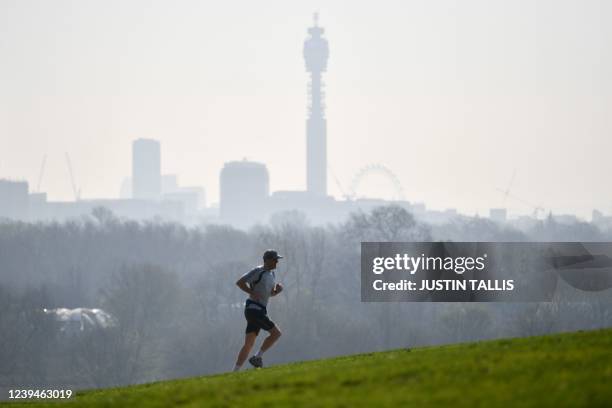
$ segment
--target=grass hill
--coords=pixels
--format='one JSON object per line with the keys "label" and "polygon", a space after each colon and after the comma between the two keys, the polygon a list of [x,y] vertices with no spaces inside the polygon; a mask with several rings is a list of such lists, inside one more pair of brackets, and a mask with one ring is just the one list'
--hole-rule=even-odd
{"label": "grass hill", "polygon": [[[316,361],[300,362],[256,370],[250,369],[241,372],[153,383],[128,387],[80,392],[67,406],[100,407],[119,406],[142,407],[203,407],[275,407],[279,406],[300,407],[326,406],[365,407],[451,406],[455,407],[548,406],[580,406],[595,407],[612,406],[612,329],[559,334],[538,337],[508,339],[355,355]],[[59,406],[47,401],[39,406]]]}

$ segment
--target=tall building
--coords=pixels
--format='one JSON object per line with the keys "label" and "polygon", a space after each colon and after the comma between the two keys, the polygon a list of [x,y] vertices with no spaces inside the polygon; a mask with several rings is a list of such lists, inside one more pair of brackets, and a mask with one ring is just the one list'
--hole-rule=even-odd
{"label": "tall building", "polygon": [[161,194],[161,161],[160,144],[158,141],[149,139],[138,139],[133,142],[132,173],[132,197],[137,199],[158,200]]}
{"label": "tall building", "polygon": [[324,29],[318,26],[318,13],[314,14],[314,25],[308,29],[309,37],[304,43],[303,53],[306,67],[306,71],[310,73],[308,117],[306,122],[307,166],[307,192],[323,196],[327,194],[326,120],[325,115],[324,92],[324,85],[321,74],[326,71],[329,52],[327,39],[323,38]]}
{"label": "tall building", "polygon": [[0,179],[0,218],[6,218],[24,220],[28,217],[29,201],[29,196],[28,192],[29,188],[28,183],[24,181],[15,181]]}
{"label": "tall building", "polygon": [[220,175],[220,216],[223,221],[239,226],[247,226],[259,220],[264,221],[263,217],[266,213],[269,195],[269,177],[267,167],[263,164],[249,161],[245,160],[225,163]]}

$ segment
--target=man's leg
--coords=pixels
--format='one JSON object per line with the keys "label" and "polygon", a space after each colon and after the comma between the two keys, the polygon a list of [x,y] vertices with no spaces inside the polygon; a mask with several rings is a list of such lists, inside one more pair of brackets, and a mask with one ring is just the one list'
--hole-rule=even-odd
{"label": "man's leg", "polygon": [[248,356],[255,342],[257,336],[257,332],[250,332],[245,334],[245,341],[243,346],[239,352],[235,366],[233,371],[238,371],[240,367],[241,367]]}
{"label": "man's leg", "polygon": [[269,334],[265,339],[256,355],[257,357],[261,357],[265,351],[266,351],[280,338],[282,334],[281,332],[276,325],[271,329],[269,330]]}

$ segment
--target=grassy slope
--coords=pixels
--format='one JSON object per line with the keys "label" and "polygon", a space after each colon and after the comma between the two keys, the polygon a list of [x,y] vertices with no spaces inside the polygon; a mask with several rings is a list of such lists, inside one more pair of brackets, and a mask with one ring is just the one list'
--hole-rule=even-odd
{"label": "grassy slope", "polygon": [[163,382],[122,388],[83,392],[67,406],[102,407],[107,406],[165,407],[174,405],[189,406],[240,406],[244,407],[313,406],[440,406],[468,407],[485,406],[612,406],[612,329],[573,333],[537,337],[502,340],[366,354],[277,366],[265,369]]}

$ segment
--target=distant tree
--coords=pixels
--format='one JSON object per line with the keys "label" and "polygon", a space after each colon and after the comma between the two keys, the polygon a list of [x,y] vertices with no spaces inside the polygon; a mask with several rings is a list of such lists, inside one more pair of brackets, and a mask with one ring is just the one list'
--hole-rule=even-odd
{"label": "distant tree", "polygon": [[160,333],[167,327],[172,325],[174,315],[180,296],[181,290],[176,274],[168,272],[157,266],[149,264],[125,266],[112,275],[108,286],[101,291],[101,303],[104,309],[113,315],[119,321],[113,337],[113,348],[105,348],[98,357],[98,361],[108,358],[114,362],[114,377],[123,384],[145,379],[155,375],[156,367],[161,363],[157,360],[160,354],[156,352],[162,340]]}
{"label": "distant tree", "polygon": [[446,336],[448,341],[453,342],[474,340],[480,338],[487,338],[492,332],[492,320],[490,314],[484,306],[473,304],[454,303],[448,306],[445,312],[441,314],[440,319],[442,333]]}
{"label": "distant tree", "polygon": [[578,221],[570,224],[557,222],[550,213],[546,219],[535,224],[528,233],[537,241],[603,241],[605,236],[596,225],[589,223]]}
{"label": "distant tree", "polygon": [[111,210],[106,207],[102,206],[98,206],[92,209],[91,213],[95,220],[101,225],[109,225],[116,224],[120,221]]}
{"label": "distant tree", "polygon": [[434,239],[439,240],[466,241],[499,242],[504,242],[527,241],[527,236],[519,231],[511,228],[502,226],[488,219],[475,217],[473,218],[455,218],[450,222],[445,224],[432,227]]}
{"label": "distant tree", "polygon": [[45,316],[42,309],[47,300],[47,295],[44,288],[35,289],[31,288],[24,292],[19,294],[12,293],[0,285],[0,384],[18,384],[22,386],[44,385],[47,380],[49,357],[53,348],[54,338],[54,326],[52,321]]}
{"label": "distant tree", "polygon": [[411,241],[426,241],[431,239],[430,231],[428,227],[417,222],[412,214],[402,207],[393,205],[374,208],[370,213],[358,212],[351,214],[344,228],[349,237],[357,241],[386,241],[390,242]]}
{"label": "distant tree", "polygon": [[516,313],[514,316],[514,321],[515,327],[519,336],[532,336],[550,333],[558,322],[558,317],[559,303],[553,302],[549,302],[545,303],[535,303],[527,305],[525,309],[521,312]]}

